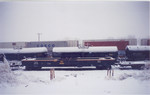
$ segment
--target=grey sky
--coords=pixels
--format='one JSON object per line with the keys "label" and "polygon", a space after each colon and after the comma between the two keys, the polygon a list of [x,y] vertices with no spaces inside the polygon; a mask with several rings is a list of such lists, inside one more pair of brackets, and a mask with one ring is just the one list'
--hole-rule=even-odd
{"label": "grey sky", "polygon": [[133,2],[129,1],[125,2],[116,1],[110,2],[104,2],[101,1],[97,2],[0,2],[0,42],[17,41],[37,41],[37,33],[42,33],[41,38],[42,41],[60,40],[73,39],[97,39],[118,38],[127,38],[130,36],[137,38],[147,38],[150,36],[149,31],[149,2]]}

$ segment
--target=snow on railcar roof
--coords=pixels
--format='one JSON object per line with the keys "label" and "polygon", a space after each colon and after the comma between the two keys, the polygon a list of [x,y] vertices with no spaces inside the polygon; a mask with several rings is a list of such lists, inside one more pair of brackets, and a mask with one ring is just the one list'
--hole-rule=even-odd
{"label": "snow on railcar roof", "polygon": [[53,48],[53,52],[61,52],[65,53],[70,52],[117,52],[118,50],[116,46],[102,46],[100,47],[90,47],[86,48],[72,47],[55,47]]}
{"label": "snow on railcar roof", "polygon": [[125,48],[131,51],[150,51],[150,46],[128,46]]}
{"label": "snow on railcar roof", "polygon": [[2,54],[2,53],[6,54],[15,53],[37,53],[48,52],[47,48],[43,47],[40,47],[36,48],[24,48],[20,49],[6,48],[0,49],[0,53]]}

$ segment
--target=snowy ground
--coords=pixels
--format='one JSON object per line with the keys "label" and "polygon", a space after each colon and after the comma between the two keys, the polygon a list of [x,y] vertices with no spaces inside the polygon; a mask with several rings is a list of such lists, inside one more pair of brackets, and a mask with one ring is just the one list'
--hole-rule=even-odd
{"label": "snowy ground", "polygon": [[[16,70],[11,72],[11,77],[8,78],[13,81],[3,81],[3,83],[1,78],[0,82],[0,95],[6,95],[11,94],[9,95],[14,95],[18,94],[19,95],[26,94],[39,95],[37,94],[44,95],[94,95],[119,95],[123,94],[132,95],[150,95],[150,70],[133,70],[129,69],[127,70],[123,70],[115,69],[114,72],[114,76],[111,77],[107,76],[107,70],[98,70],[91,69],[87,70],[74,70],[76,71],[68,70],[55,70],[55,74],[56,78],[52,80],[50,80],[50,71],[48,70],[32,71]],[[7,80],[8,80],[8,79],[4,79]]]}

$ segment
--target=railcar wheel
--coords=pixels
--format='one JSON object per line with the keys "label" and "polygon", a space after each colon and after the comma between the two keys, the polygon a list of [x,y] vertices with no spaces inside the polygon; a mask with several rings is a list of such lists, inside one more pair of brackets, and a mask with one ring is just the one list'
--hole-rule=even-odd
{"label": "railcar wheel", "polygon": [[131,66],[132,68],[133,69],[144,69],[144,65],[135,65]]}
{"label": "railcar wheel", "polygon": [[28,70],[39,70],[43,67],[32,67],[26,66],[25,69]]}

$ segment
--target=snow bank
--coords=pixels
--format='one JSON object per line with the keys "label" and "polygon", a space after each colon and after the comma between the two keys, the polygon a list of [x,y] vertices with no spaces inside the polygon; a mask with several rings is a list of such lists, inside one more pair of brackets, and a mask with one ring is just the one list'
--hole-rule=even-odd
{"label": "snow bank", "polygon": [[13,73],[10,68],[8,61],[4,58],[4,63],[0,63],[0,88],[5,86],[8,85],[13,85],[16,81],[15,75]]}
{"label": "snow bank", "polygon": [[[131,71],[131,73],[127,72],[128,73],[123,72],[125,73],[118,74],[118,73],[113,76],[109,78],[108,77],[105,79],[109,79],[112,80],[110,79],[115,80],[119,80],[120,81],[125,80],[130,78],[141,81],[150,81],[150,69],[146,70],[147,69],[143,70],[140,72],[135,72]],[[120,70],[120,72],[121,72],[121,71]]]}
{"label": "snow bank", "polygon": [[107,70],[99,70],[79,71],[55,71],[56,78],[54,80],[50,80],[50,71],[23,71],[17,70],[19,71],[14,71],[15,76],[17,80],[18,85],[16,86],[12,86],[5,88],[0,88],[0,94],[12,94],[16,95],[16,94],[20,95],[21,94],[40,95],[46,95],[50,94],[55,95],[101,95],[99,94],[105,95],[109,94],[110,95],[120,95],[124,94],[137,95],[142,95],[147,94],[149,95],[150,91],[149,92],[150,87],[149,82],[150,84],[150,79],[149,77],[150,71],[146,70],[114,70],[114,76],[109,79],[109,80],[105,78],[107,75]]}

